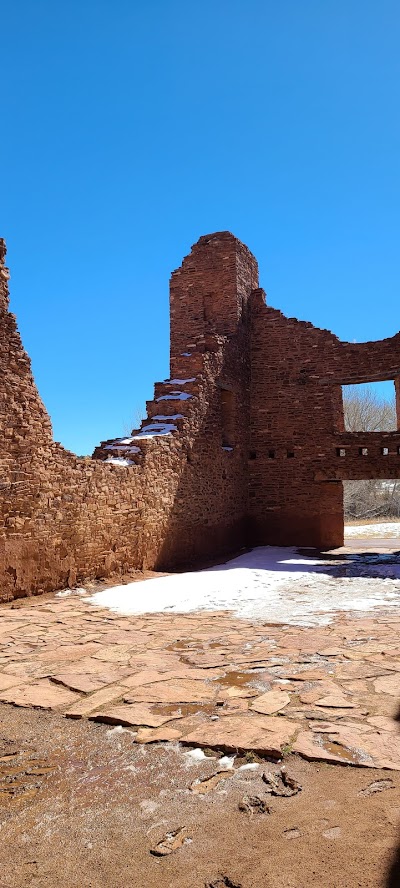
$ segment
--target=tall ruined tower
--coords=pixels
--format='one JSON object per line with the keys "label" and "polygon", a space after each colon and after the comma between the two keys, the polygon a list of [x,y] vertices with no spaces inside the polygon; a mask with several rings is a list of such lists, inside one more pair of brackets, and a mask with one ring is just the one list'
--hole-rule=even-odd
{"label": "tall ruined tower", "polygon": [[170,328],[171,374],[175,374],[174,361],[186,352],[207,350],[212,343],[212,336],[231,337],[237,333],[241,320],[246,318],[249,298],[252,291],[258,287],[258,266],[256,260],[247,247],[229,232],[218,232],[200,238],[182,264],[171,276],[170,289]]}
{"label": "tall ruined tower", "polygon": [[0,314],[4,314],[8,309],[9,300],[8,295],[8,289],[9,271],[5,264],[6,250],[6,245],[4,239],[0,237]]}
{"label": "tall ruined tower", "polygon": [[[187,418],[187,462],[182,471],[168,532],[159,563],[164,567],[205,556],[213,548],[222,553],[243,545],[246,538],[247,492],[247,466],[249,443],[250,397],[250,341],[249,302],[252,292],[258,285],[258,268],[256,260],[247,247],[229,232],[218,232],[200,238],[182,264],[172,275],[170,286],[170,373],[175,389],[184,388],[183,394],[176,393],[177,402],[166,400],[163,407],[175,415],[183,410]],[[190,401],[178,400],[185,396],[189,394]]]}

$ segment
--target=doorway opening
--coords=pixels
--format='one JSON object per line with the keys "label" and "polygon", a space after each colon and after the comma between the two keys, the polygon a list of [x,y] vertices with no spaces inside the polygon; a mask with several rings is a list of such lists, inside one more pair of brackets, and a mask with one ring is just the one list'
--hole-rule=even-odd
{"label": "doorway opening", "polygon": [[344,481],[344,509],[345,525],[344,529],[345,545],[352,548],[364,547],[368,550],[395,552],[398,556],[400,549],[400,479],[378,479],[380,480]]}

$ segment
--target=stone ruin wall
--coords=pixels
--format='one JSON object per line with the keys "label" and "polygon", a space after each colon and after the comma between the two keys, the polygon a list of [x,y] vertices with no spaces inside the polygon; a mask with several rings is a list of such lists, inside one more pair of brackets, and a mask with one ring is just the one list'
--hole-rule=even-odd
{"label": "stone ruin wall", "polygon": [[285,317],[282,313],[266,305],[263,291],[252,295],[251,368],[251,450],[249,462],[249,535],[253,545],[269,542],[280,545],[298,545],[331,548],[342,545],[344,528],[342,480],[400,478],[400,432],[348,433],[344,428],[342,385],[394,379],[398,398],[400,376],[400,334],[386,340],[357,344],[342,342],[329,331],[315,328],[312,324]]}
{"label": "stone ruin wall", "polygon": [[202,237],[171,279],[171,356],[170,379],[157,384],[140,430],[127,437],[103,442],[91,458],[78,458],[53,441],[50,421],[35,386],[28,357],[22,346],[15,320],[8,310],[8,278],[3,241],[0,248],[0,601],[82,583],[87,578],[105,578],[137,568],[167,569],[218,556],[248,545],[275,544],[332,547],[343,543],[342,479],[370,477],[400,478],[400,433],[349,434],[344,431],[341,384],[394,378],[400,403],[400,337],[360,345],[343,343],[328,331],[286,317],[266,304],[264,292],[258,289],[257,262],[247,248],[227,231]]}
{"label": "stone ruin wall", "polygon": [[[176,310],[171,352],[171,378],[194,380],[186,383],[156,383],[154,400],[148,403],[148,414],[136,436],[105,442],[94,453],[95,459],[77,457],[53,441],[50,420],[41,401],[32,376],[30,362],[22,346],[14,317],[8,311],[8,272],[4,265],[5,247],[2,241],[1,262],[0,332],[0,601],[74,585],[89,577],[104,578],[136,568],[164,568],[230,550],[242,544],[247,493],[243,468],[247,457],[248,423],[238,432],[234,451],[221,448],[220,390],[216,384],[217,379],[236,390],[238,408],[248,413],[248,352],[246,323],[230,338],[215,331],[206,338],[201,303],[211,280],[221,302],[227,296],[236,302],[240,293],[240,306],[236,308],[236,327],[254,282],[255,260],[251,257],[253,278],[241,266],[251,255],[231,234],[223,244],[224,259],[220,265],[221,245],[219,240],[202,245],[194,262],[192,254],[174,275],[171,290],[172,313]],[[188,322],[188,300],[203,287],[197,314],[191,313],[190,329],[184,329]],[[173,425],[173,433],[147,437],[149,427]],[[152,417],[180,416],[170,422]],[[104,463],[111,457],[122,462]],[[176,389],[185,396],[174,398]]]}

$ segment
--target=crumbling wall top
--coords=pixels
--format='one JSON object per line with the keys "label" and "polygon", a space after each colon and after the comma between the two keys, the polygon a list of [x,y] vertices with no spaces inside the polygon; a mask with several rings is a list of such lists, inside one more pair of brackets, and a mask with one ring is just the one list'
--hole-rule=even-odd
{"label": "crumbling wall top", "polygon": [[234,334],[246,308],[250,294],[258,285],[258,265],[255,258],[247,247],[230,232],[224,231],[202,236],[192,247],[190,253],[183,261],[182,265],[171,275],[170,290],[171,356],[175,356],[197,347],[201,349],[204,338],[211,334],[230,336]]}
{"label": "crumbling wall top", "polygon": [[6,250],[6,243],[4,239],[0,237],[0,312],[4,312],[8,310],[9,303],[8,286],[8,281],[10,276],[9,271],[5,264]]}

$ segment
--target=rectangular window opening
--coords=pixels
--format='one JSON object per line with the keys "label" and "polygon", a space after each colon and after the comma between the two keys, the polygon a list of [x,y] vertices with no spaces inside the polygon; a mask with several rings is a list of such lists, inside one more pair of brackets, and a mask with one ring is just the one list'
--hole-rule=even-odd
{"label": "rectangular window opening", "polygon": [[349,432],[368,432],[393,431],[398,429],[398,421],[396,413],[396,398],[394,381],[367,383],[342,386],[344,421],[345,430]]}
{"label": "rectangular window opening", "polygon": [[275,459],[276,453],[275,455],[275,450],[269,450],[268,453],[268,458],[271,459]]}

